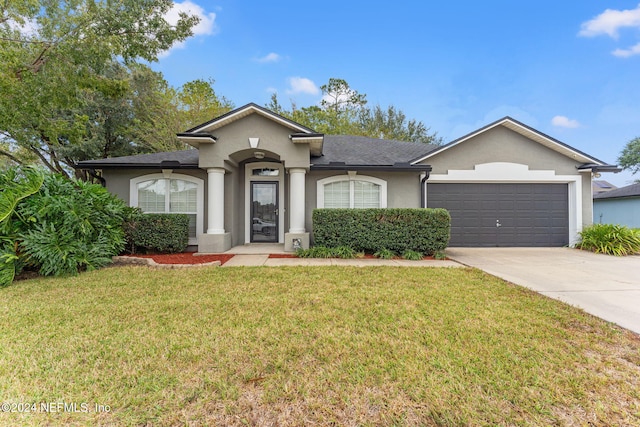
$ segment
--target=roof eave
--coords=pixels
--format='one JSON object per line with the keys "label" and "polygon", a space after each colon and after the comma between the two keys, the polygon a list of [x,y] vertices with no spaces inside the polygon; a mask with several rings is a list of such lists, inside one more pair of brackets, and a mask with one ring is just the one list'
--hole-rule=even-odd
{"label": "roof eave", "polygon": [[324,134],[318,133],[295,133],[290,135],[291,141],[296,144],[305,143],[309,145],[310,153],[311,156],[316,157],[322,156],[323,147],[324,141]]}
{"label": "roof eave", "polygon": [[202,132],[196,133],[178,133],[177,136],[179,140],[196,148],[199,148],[200,144],[212,144],[217,142],[217,138],[211,134]]}
{"label": "roof eave", "polygon": [[321,164],[317,165],[311,164],[310,169],[313,170],[328,170],[351,171],[387,171],[400,172],[398,171],[407,172],[431,172],[432,168],[431,165],[422,164],[418,165],[412,165],[408,163],[397,163],[393,165],[373,165],[351,164],[347,164],[343,162],[332,162],[327,164]]}
{"label": "roof eave", "polygon": [[166,162],[154,163],[107,163],[91,164],[80,162],[73,167],[76,169],[96,170],[107,169],[182,169],[199,169],[198,164]]}
{"label": "roof eave", "polygon": [[618,173],[622,171],[622,168],[616,165],[598,164],[591,163],[587,163],[577,167],[580,172],[590,172],[594,173],[601,172],[605,172]]}

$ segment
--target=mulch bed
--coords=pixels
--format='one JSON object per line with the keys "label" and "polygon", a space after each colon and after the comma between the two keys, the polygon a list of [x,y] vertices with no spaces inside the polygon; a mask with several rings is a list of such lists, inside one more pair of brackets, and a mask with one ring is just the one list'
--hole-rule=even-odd
{"label": "mulch bed", "polygon": [[294,254],[269,254],[269,258],[273,258],[277,259],[284,258],[299,258]]}
{"label": "mulch bed", "polygon": [[178,253],[174,254],[142,254],[126,255],[139,258],[150,258],[159,264],[201,264],[216,261],[220,261],[222,266],[235,255],[231,254],[222,254],[200,255],[194,255],[194,253]]}

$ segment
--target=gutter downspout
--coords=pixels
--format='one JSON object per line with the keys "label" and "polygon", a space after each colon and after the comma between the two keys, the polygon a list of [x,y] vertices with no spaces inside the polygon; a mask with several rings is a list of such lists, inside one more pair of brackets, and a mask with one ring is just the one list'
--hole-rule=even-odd
{"label": "gutter downspout", "polygon": [[430,171],[426,171],[424,176],[421,180],[420,184],[421,198],[421,208],[426,208],[426,183],[428,179],[430,176]]}

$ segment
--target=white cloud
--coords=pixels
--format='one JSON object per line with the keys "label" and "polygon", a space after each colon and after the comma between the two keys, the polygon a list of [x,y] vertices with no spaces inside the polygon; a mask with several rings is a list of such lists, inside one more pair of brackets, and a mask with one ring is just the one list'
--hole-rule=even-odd
{"label": "white cloud", "polygon": [[576,128],[580,127],[580,123],[576,120],[567,118],[566,116],[556,115],[558,116],[553,117],[551,121],[552,125],[557,127],[570,128]]}
{"label": "white cloud", "polygon": [[[179,14],[182,12],[192,15],[198,16],[200,20],[198,24],[192,28],[193,36],[203,36],[216,34],[218,32],[218,28],[215,22],[216,14],[212,12],[207,12],[200,6],[189,0],[186,0],[181,3],[174,2],[173,7],[166,13],[164,17],[167,22],[172,25],[176,25],[180,17]],[[173,49],[179,49],[184,48],[186,43],[184,41],[175,44],[170,50],[163,52],[159,55],[160,58],[167,57]]]}
{"label": "white cloud", "polygon": [[216,14],[212,12],[207,13],[202,7],[188,0],[181,3],[174,3],[173,7],[169,10],[165,16],[165,20],[169,23],[173,25],[177,24],[179,17],[179,13],[183,12],[189,15],[194,15],[199,17],[200,21],[192,30],[195,36],[202,35],[211,35],[216,33],[218,29],[215,23]]}
{"label": "white cloud", "polygon": [[583,23],[580,30],[579,35],[589,37],[605,34],[617,39],[619,29],[626,27],[635,27],[640,28],[640,3],[635,9],[625,10],[619,10],[607,9],[602,13],[591,20]]}
{"label": "white cloud", "polygon": [[300,93],[316,95],[321,91],[315,84],[312,80],[306,78],[298,77],[290,77],[289,80],[290,88],[286,92],[289,94],[298,94]]}
{"label": "white cloud", "polygon": [[619,48],[614,50],[612,53],[614,56],[626,58],[631,56],[638,55],[640,54],[640,43],[637,44],[628,49],[621,49]]}
{"label": "white cloud", "polygon": [[276,53],[272,52],[263,57],[259,58],[256,59],[257,62],[264,63],[279,62],[282,58],[282,57]]}

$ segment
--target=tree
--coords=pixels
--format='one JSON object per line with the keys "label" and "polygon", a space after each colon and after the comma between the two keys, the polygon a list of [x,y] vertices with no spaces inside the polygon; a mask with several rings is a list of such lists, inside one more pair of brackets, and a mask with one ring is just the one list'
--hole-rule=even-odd
{"label": "tree", "polygon": [[176,25],[170,25],[163,17],[173,4],[172,0],[116,0],[104,1],[82,0],[28,0],[21,2],[1,2],[0,7],[0,53],[3,59],[0,63],[0,140],[9,148],[0,152],[18,163],[25,162],[19,154],[21,149],[32,153],[50,169],[68,176],[68,170],[75,164],[77,152],[95,123],[91,113],[96,111],[96,102],[104,101],[104,106],[128,91],[128,81],[114,69],[114,63],[133,64],[138,59],[152,61],[157,59],[158,54],[190,36],[192,28],[199,18],[182,13]]}
{"label": "tree", "polygon": [[130,139],[144,151],[153,152],[178,150],[188,148],[185,144],[177,139],[176,134],[230,111],[234,108],[233,103],[224,97],[219,98],[213,88],[214,80],[196,80],[188,82],[178,89],[171,87],[164,79],[161,74],[139,65],[134,74],[134,89],[131,101],[134,119],[129,128]]}
{"label": "tree", "polygon": [[366,95],[362,94],[351,88],[345,80],[341,79],[331,78],[327,84],[321,86],[323,96],[320,105],[298,108],[293,102],[291,110],[284,109],[278,100],[277,94],[273,94],[267,108],[281,115],[306,126],[318,132],[328,134],[342,134],[366,136],[375,138],[392,139],[403,141],[420,142],[440,145],[443,141],[434,133],[429,133],[430,129],[421,122],[414,119],[407,120],[406,115],[400,110],[391,105],[385,110],[378,106],[371,108],[367,107]]}
{"label": "tree", "polygon": [[196,79],[196,80],[185,83],[177,93],[177,107],[181,117],[181,121],[183,129],[179,129],[178,131],[187,129],[198,125],[221,115],[233,109],[235,105],[225,97],[218,97],[212,85],[216,82],[212,79],[206,80]]}
{"label": "tree", "polygon": [[636,137],[627,143],[625,147],[618,158],[618,162],[621,167],[625,169],[629,170],[634,174],[640,172],[640,137]]}
{"label": "tree", "polygon": [[366,95],[358,93],[358,92],[350,88],[349,84],[344,79],[330,78],[328,83],[320,87],[323,94],[321,105],[324,110],[333,111],[337,113],[341,112],[346,113],[362,108],[367,104]]}
{"label": "tree", "polygon": [[375,136],[384,139],[419,142],[440,145],[443,140],[434,133],[429,133],[430,128],[426,127],[422,122],[412,119],[407,121],[406,115],[402,111],[397,109],[393,106],[390,106],[385,110],[378,105],[373,108],[362,109],[358,117],[360,127],[368,135]]}

